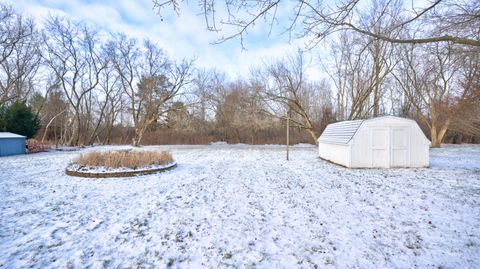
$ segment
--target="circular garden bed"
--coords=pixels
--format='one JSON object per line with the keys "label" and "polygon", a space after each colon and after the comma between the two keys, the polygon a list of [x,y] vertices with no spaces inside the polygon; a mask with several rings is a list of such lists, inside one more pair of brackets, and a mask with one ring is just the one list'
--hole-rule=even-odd
{"label": "circular garden bed", "polygon": [[127,150],[123,151],[93,152],[82,154],[71,163],[70,163],[66,169],[66,174],[71,176],[95,178],[122,177],[127,177],[141,175],[152,174],[172,169],[172,168],[176,167],[176,163],[169,152],[165,151],[159,152],[155,151],[133,150]]}

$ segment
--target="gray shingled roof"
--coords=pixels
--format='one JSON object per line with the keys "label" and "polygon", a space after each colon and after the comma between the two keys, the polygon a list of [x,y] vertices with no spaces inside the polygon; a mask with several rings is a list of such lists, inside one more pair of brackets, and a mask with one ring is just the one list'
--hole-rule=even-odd
{"label": "gray shingled roof", "polygon": [[328,125],[318,140],[318,142],[328,143],[335,144],[348,144],[364,121],[365,120],[355,120],[351,121],[344,121],[336,123],[330,124]]}

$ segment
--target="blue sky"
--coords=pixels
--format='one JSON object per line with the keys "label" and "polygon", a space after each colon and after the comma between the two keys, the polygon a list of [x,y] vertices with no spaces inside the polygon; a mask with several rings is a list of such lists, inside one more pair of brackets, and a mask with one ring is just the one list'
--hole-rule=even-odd
{"label": "blue sky", "polygon": [[[303,41],[298,39],[288,40],[288,35],[281,35],[282,26],[277,26],[272,33],[268,36],[268,25],[258,24],[251,30],[244,41],[247,51],[243,50],[238,39],[228,41],[222,44],[212,45],[224,32],[219,34],[206,30],[203,16],[198,15],[197,0],[188,1],[190,6],[183,6],[178,17],[173,11],[165,10],[163,22],[153,9],[152,0],[105,0],[101,1],[83,0],[15,0],[10,3],[17,9],[22,10],[34,17],[41,23],[49,14],[67,16],[77,20],[82,20],[93,24],[107,32],[121,32],[140,39],[148,38],[157,43],[175,58],[196,58],[197,67],[214,68],[225,71],[232,78],[248,76],[250,67],[259,65],[264,61],[281,58],[296,51],[298,47],[303,47]],[[284,7],[279,12],[280,17],[287,18],[288,8]],[[279,24],[285,23],[280,20]]]}

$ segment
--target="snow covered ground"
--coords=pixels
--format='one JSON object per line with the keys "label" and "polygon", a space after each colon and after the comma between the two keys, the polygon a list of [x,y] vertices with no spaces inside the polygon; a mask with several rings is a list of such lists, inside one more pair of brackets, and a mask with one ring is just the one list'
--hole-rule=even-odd
{"label": "snow covered ground", "polygon": [[[209,146],[170,146],[148,147],[171,150],[178,164],[176,169],[163,173],[133,178],[89,179],[65,176],[64,170],[68,163],[81,152],[55,152],[0,158],[0,268],[47,267],[99,268],[106,267],[241,268],[478,268],[480,264],[480,146],[447,147],[431,151],[431,169],[346,169],[318,159],[316,147],[302,145],[291,149],[291,161],[285,161],[283,147],[214,144]],[[126,147],[102,147],[102,151]],[[83,152],[99,148],[87,148]]]}

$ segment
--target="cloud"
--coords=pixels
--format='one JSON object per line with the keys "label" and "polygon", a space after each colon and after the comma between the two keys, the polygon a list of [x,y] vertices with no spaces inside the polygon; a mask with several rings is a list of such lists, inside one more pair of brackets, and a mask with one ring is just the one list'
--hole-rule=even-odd
{"label": "cloud", "polygon": [[[246,36],[245,43],[247,50],[242,50],[240,41],[235,39],[216,45],[211,45],[222,35],[207,30],[204,17],[198,14],[199,10],[196,1],[187,6],[183,6],[179,16],[172,11],[164,10],[163,22],[153,9],[152,0],[106,0],[102,1],[72,0],[67,1],[61,0],[17,0],[13,6],[25,11],[35,17],[41,22],[50,14],[68,16],[76,20],[82,20],[98,27],[105,31],[113,33],[121,32],[133,37],[141,39],[149,38],[165,49],[167,53],[177,59],[188,58],[196,58],[196,67],[213,68],[225,71],[231,78],[242,77],[247,77],[251,67],[261,65],[263,61],[283,57],[294,52],[303,45],[301,40],[293,40],[288,44],[288,36],[280,36],[282,29],[281,22],[277,24],[274,32],[269,37],[269,24],[260,23]],[[278,14],[287,14],[286,8],[282,7]],[[226,12],[219,9],[219,13]],[[232,30],[224,29],[228,32]]]}

